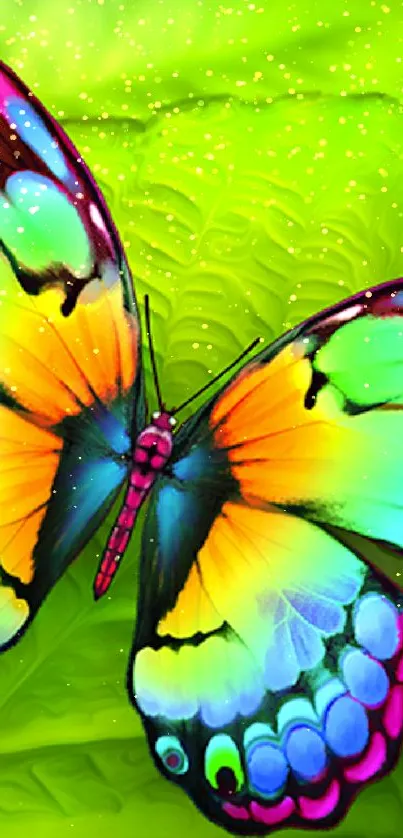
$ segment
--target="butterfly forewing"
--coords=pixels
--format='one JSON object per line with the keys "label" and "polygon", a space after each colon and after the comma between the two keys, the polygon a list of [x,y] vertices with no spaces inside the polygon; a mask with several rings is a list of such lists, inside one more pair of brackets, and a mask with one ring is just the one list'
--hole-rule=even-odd
{"label": "butterfly forewing", "polygon": [[139,379],[139,326],[131,280],[121,245],[103,199],[81,157],[63,131],[21,81],[7,67],[0,65],[0,294],[0,463],[1,474],[0,563],[0,649],[14,642],[28,624],[48,591],[103,519],[128,471],[123,457],[130,451],[132,433],[136,432]]}

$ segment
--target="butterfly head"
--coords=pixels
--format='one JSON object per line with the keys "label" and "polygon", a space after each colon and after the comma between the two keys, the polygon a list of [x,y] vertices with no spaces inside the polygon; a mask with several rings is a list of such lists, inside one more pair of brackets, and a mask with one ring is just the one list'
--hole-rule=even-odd
{"label": "butterfly head", "polygon": [[161,411],[155,411],[152,415],[152,424],[159,429],[172,432],[173,428],[176,424],[176,419],[168,412],[163,410]]}

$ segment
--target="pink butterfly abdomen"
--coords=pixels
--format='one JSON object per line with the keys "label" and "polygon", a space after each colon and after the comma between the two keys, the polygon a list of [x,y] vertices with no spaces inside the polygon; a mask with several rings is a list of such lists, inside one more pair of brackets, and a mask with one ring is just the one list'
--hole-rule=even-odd
{"label": "pink butterfly abdomen", "polygon": [[132,455],[132,463],[129,475],[129,483],[122,507],[112,530],[98,570],[94,585],[94,593],[96,598],[102,596],[108,589],[127,546],[136,521],[138,513],[157,477],[167,463],[172,451],[172,439],[171,418],[170,414],[164,412],[159,416],[155,417],[152,423],[139,434]]}

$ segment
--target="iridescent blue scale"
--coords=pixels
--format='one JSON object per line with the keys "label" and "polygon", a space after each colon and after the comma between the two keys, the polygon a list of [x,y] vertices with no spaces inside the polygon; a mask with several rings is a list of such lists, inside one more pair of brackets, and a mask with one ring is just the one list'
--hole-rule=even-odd
{"label": "iridescent blue scale", "polygon": [[325,741],[317,729],[307,725],[301,725],[293,728],[289,733],[284,744],[286,757],[290,765],[291,769],[301,781],[312,782],[321,777],[327,765],[327,754]]}
{"label": "iridescent blue scale", "polygon": [[395,654],[399,644],[398,611],[395,605],[387,598],[371,592],[358,600],[354,612],[354,630],[357,643],[361,644],[368,652],[380,660],[389,659]]}
{"label": "iridescent blue scale", "polygon": [[334,700],[326,712],[324,722],[324,734],[327,744],[336,755],[342,757],[352,757],[362,753],[368,743],[369,735],[369,726],[367,714],[364,707],[349,695],[344,695]]}
{"label": "iridescent blue scale", "polygon": [[262,739],[252,743],[247,750],[246,755],[246,762],[249,781],[251,789],[264,797],[270,798],[280,794],[283,790],[287,782],[289,767],[287,760],[281,748],[273,743]]}
{"label": "iridescent blue scale", "polygon": [[375,707],[383,703],[387,696],[389,689],[389,680],[384,668],[380,662],[370,657],[365,653],[357,649],[348,648],[343,654],[340,662],[343,673],[343,678],[352,697],[356,699],[364,705],[370,707]]}

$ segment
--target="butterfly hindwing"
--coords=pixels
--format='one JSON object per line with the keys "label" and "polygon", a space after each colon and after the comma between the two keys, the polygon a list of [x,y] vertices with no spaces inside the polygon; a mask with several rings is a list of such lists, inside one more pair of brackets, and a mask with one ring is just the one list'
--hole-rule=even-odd
{"label": "butterfly hindwing", "polygon": [[0,568],[0,649],[9,646],[26,627],[55,581],[87,541],[106,513],[127,473],[126,457],[138,417],[136,405],[140,389],[139,326],[131,279],[123,251],[103,199],[80,156],[62,130],[33,95],[8,68],[0,64],[0,358],[0,467],[1,471]]}
{"label": "butterfly hindwing", "polygon": [[128,678],[129,692],[142,717],[153,756],[163,774],[181,785],[208,817],[236,834],[262,834],[283,826],[330,826],[343,816],[360,787],[390,769],[397,758],[403,733],[402,595],[395,563],[388,577],[379,558],[383,544],[400,561],[402,556],[403,390],[403,280],[361,294],[306,322],[253,360],[177,434],[170,473],[160,478],[151,500],[143,543],[139,614]]}

